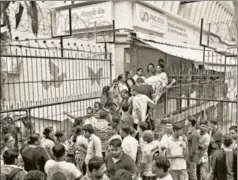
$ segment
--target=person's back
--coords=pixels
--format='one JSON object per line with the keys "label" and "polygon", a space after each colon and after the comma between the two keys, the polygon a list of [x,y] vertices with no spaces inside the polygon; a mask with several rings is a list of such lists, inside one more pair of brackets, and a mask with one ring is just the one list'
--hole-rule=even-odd
{"label": "person's back", "polygon": [[76,167],[73,163],[67,162],[64,161],[66,152],[65,147],[61,144],[57,144],[59,145],[55,145],[52,150],[56,160],[48,160],[45,165],[45,171],[49,180],[51,180],[55,178],[55,175],[60,172],[61,173],[68,179],[66,180],[74,180],[79,179],[82,175],[82,174]]}
{"label": "person's back", "polygon": [[30,139],[29,144],[23,148],[21,153],[24,163],[24,168],[26,171],[37,170],[44,172],[44,167],[46,162],[49,158],[46,152],[43,148],[39,146],[40,143],[39,138],[39,134],[34,134],[29,137]]}
{"label": "person's back", "polygon": [[154,91],[151,85],[145,84],[141,84],[143,85],[139,85],[138,88],[138,93],[145,95],[149,98],[152,99],[152,95],[154,94]]}
{"label": "person's back", "polygon": [[3,180],[24,180],[25,175],[27,174],[25,170],[21,168],[16,165],[15,166],[18,155],[18,151],[15,149],[9,149],[5,151],[3,155],[4,163],[5,164],[1,166],[1,174],[0,179]]}
{"label": "person's back", "polygon": [[22,150],[22,156],[24,163],[24,168],[26,171],[37,170],[44,171],[44,166],[47,160],[49,159],[44,149],[41,147],[40,146],[36,147],[29,145]]}
{"label": "person's back", "polygon": [[213,155],[211,161],[211,175],[210,179],[223,180],[237,180],[237,153],[232,147],[232,136],[228,135],[225,135],[224,138],[224,147],[225,148],[216,150]]}

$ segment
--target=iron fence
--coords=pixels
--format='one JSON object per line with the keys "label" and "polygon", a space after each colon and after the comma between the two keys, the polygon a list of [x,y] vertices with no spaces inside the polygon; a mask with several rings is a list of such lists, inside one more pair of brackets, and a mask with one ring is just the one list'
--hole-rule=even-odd
{"label": "iron fence", "polygon": [[[20,128],[19,132],[22,132],[21,136],[27,137],[29,133],[36,132],[41,134],[44,128],[48,126],[52,126],[54,130],[58,130],[65,131],[69,136],[74,122],[66,117],[65,112],[73,116],[79,117],[85,115],[87,107],[94,105],[94,102],[98,101],[103,87],[111,84],[111,53],[104,53],[104,48],[74,43],[72,45],[72,39],[66,39],[64,49],[61,49],[58,40],[50,41],[13,41],[3,49],[1,56],[1,119],[3,124],[7,122],[12,121],[15,126]],[[64,57],[61,57],[61,50],[64,50]]]}
{"label": "iron fence", "polygon": [[180,68],[170,68],[167,72],[169,76],[169,81],[176,80],[176,84],[171,87],[164,95],[161,99],[161,114],[165,117],[172,117],[176,121],[180,121],[184,122],[189,115],[195,116],[200,121],[204,119],[211,120],[217,120],[221,129],[226,133],[231,125],[237,124],[237,111],[236,107],[237,101],[237,66],[236,55],[234,54],[229,57],[225,57],[224,55],[215,54],[206,57],[205,61],[201,64],[190,66],[190,68],[181,68],[181,67],[185,66],[181,64]]}

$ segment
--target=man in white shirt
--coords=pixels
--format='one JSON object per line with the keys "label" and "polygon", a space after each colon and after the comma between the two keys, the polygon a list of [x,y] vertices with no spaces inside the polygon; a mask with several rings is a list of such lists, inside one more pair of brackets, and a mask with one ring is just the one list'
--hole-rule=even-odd
{"label": "man in white shirt", "polygon": [[87,153],[85,159],[85,161],[86,165],[87,165],[90,159],[96,156],[98,157],[102,157],[102,146],[100,138],[95,135],[94,132],[93,126],[90,124],[86,124],[88,125],[84,125],[82,130],[83,130],[85,138],[88,139],[89,143],[88,144]]}
{"label": "man in white shirt", "polygon": [[138,91],[137,86],[132,86],[131,88],[131,92],[134,97],[133,100],[133,106],[132,115],[134,119],[134,123],[137,125],[141,122],[145,122],[146,120],[147,114],[147,110],[148,104],[153,110],[154,104],[154,103],[150,98],[145,95],[139,94]]}
{"label": "man in white shirt", "polygon": [[125,153],[129,155],[134,161],[135,163],[136,161],[138,146],[139,145],[137,140],[133,137],[130,134],[131,130],[130,126],[126,125],[125,125],[121,127],[120,132],[121,135],[123,139],[122,142],[122,148],[124,152]]}
{"label": "man in white shirt", "polygon": [[172,136],[168,138],[167,143],[165,146],[166,150],[166,155],[170,162],[171,163],[170,172],[174,180],[186,180],[188,176],[187,173],[187,167],[185,158],[187,155],[187,146],[186,142],[182,137],[183,133],[182,126],[179,124],[174,124],[173,126],[173,130],[174,132]]}
{"label": "man in white shirt", "polygon": [[154,158],[152,165],[152,172],[156,175],[157,179],[155,180],[173,180],[173,179],[169,172],[170,164],[169,159],[168,161],[167,157],[163,156],[158,156]]}
{"label": "man in white shirt", "polygon": [[58,176],[63,176],[68,180],[79,180],[82,176],[82,174],[76,167],[73,163],[65,162],[65,158],[66,152],[65,147],[61,144],[57,144],[59,145],[55,145],[52,150],[56,160],[48,160],[45,165],[45,172],[47,175],[47,177],[49,180],[54,179]]}

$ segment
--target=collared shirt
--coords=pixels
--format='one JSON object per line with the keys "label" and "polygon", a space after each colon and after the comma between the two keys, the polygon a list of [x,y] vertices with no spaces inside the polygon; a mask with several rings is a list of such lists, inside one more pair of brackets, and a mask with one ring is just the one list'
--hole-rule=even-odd
{"label": "collared shirt", "polygon": [[89,161],[92,157],[99,156],[97,157],[102,157],[102,146],[100,138],[98,137],[94,134],[93,133],[89,139],[88,147],[87,150],[87,154],[85,158],[85,162],[87,165]]}
{"label": "collared shirt", "polygon": [[124,152],[125,153],[129,155],[135,162],[136,160],[137,153],[138,147],[138,142],[135,138],[130,135],[129,135],[123,139],[122,142],[122,148]]}
{"label": "collared shirt", "polygon": [[[166,146],[165,146],[169,153],[171,155],[175,156],[179,155],[183,155],[185,146],[186,148],[186,143],[180,138],[176,139],[172,136],[168,138]],[[186,170],[187,166],[186,167],[186,162],[184,158],[172,158],[174,159],[170,159],[171,166],[170,169],[173,170]]]}
{"label": "collared shirt", "polygon": [[106,157],[105,161],[106,165],[109,178],[112,179],[114,176],[117,170],[118,171],[120,169],[124,169],[132,173],[132,174],[136,172],[136,165],[132,158],[128,155],[124,153],[123,153],[120,158],[121,159],[118,159],[115,163],[113,160],[112,156],[110,155]]}
{"label": "collared shirt", "polygon": [[146,119],[147,109],[148,103],[150,103],[154,104],[154,102],[145,95],[139,94],[138,94],[134,97],[133,102],[133,108],[132,115],[134,119],[134,123],[137,124],[139,124],[140,121],[144,122]]}

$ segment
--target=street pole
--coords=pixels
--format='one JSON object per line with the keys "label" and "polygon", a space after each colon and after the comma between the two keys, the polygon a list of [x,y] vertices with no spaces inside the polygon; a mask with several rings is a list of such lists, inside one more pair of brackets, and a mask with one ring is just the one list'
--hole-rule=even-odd
{"label": "street pole", "polygon": [[[237,40],[236,38],[237,44],[236,43],[237,49],[237,61],[236,59],[237,67],[237,78],[236,76],[237,80],[236,78],[237,84],[237,92],[238,90],[238,0],[233,0],[234,9],[234,13],[235,17],[236,26]],[[236,94],[237,105],[236,103],[236,125],[238,121],[238,98]]]}

